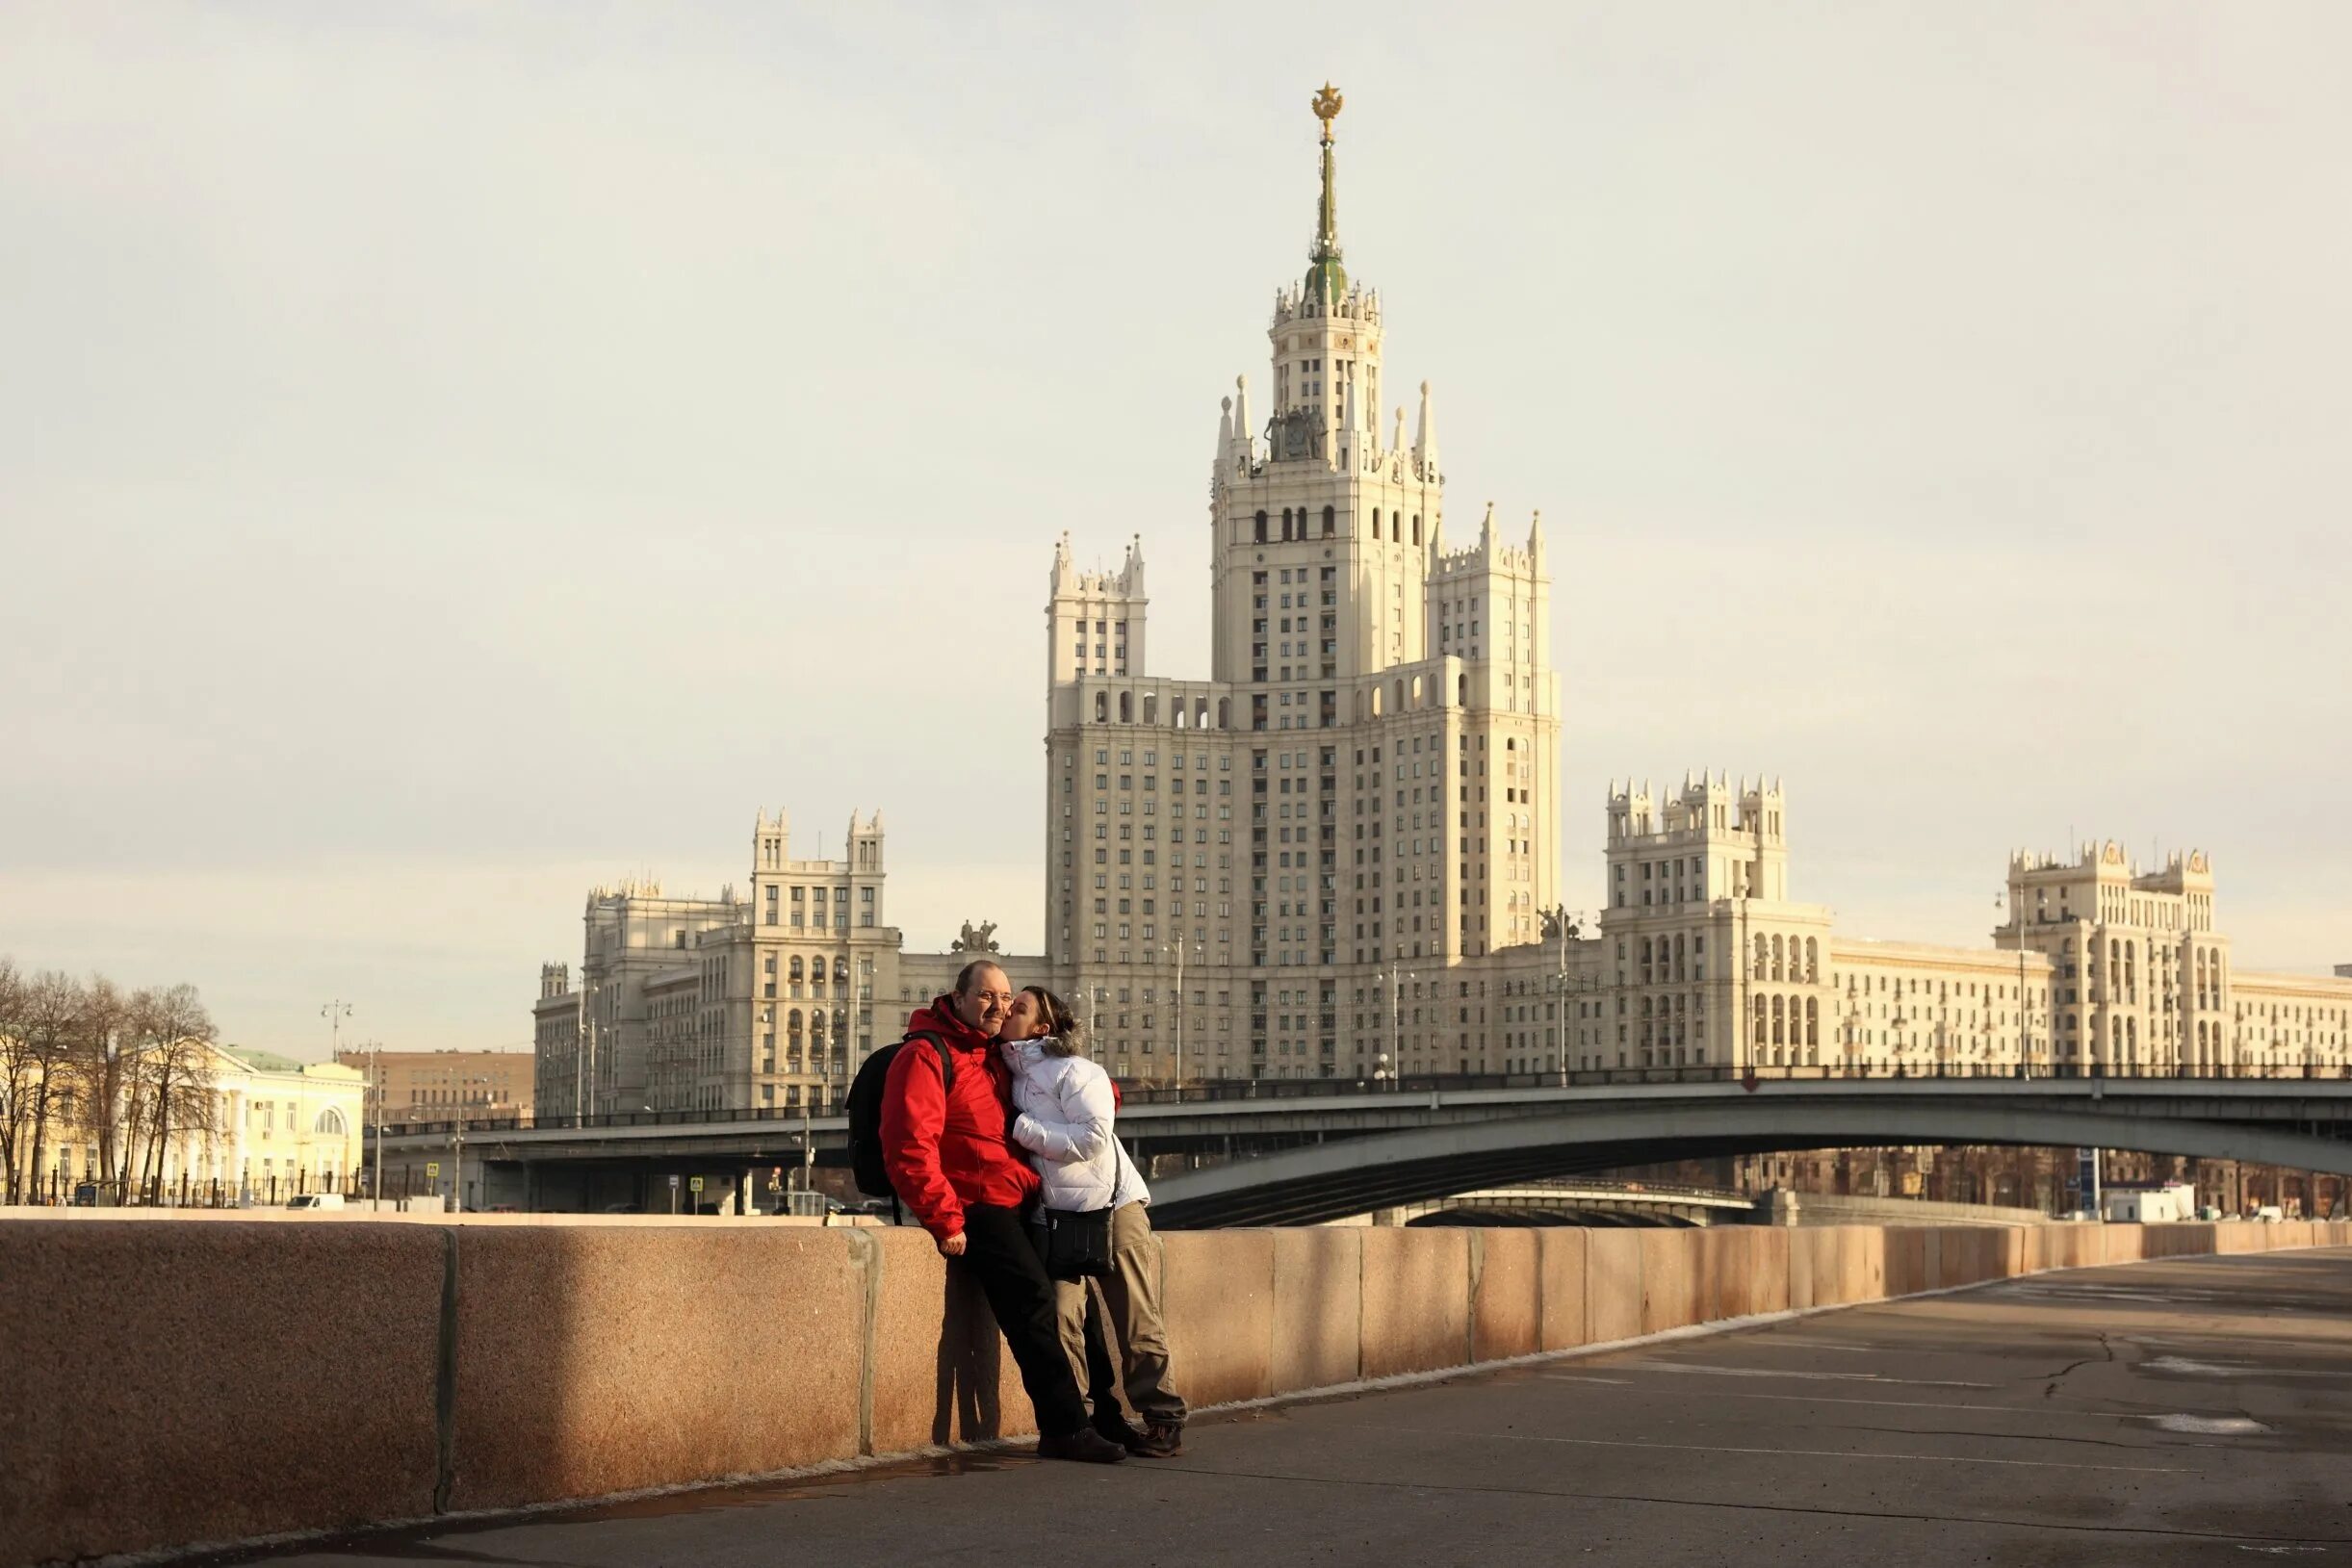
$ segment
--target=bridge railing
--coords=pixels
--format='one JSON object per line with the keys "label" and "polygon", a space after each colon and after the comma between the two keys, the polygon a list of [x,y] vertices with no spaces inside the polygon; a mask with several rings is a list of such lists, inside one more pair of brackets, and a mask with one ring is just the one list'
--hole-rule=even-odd
{"label": "bridge railing", "polygon": [[[1212,1104],[1254,1100],[1534,1089],[1734,1083],[2009,1079],[2110,1079],[2132,1081],[2305,1081],[2352,1079],[2352,1065],[2332,1070],[2315,1065],[2263,1071],[2231,1069],[2114,1072],[2100,1067],[2047,1066],[1992,1067],[1982,1064],[1928,1065],[1916,1070],[1903,1064],[1875,1072],[1864,1064],[1852,1066],[1694,1066],[1490,1074],[1411,1074],[1379,1079],[1351,1076],[1222,1080],[1175,1086],[1147,1080],[1119,1079],[1123,1105]],[[726,1125],[736,1123],[799,1123],[811,1116],[818,1122],[839,1118],[838,1107],[806,1113],[799,1107],[644,1111],[582,1115],[540,1114],[464,1120],[466,1137],[503,1132]],[[388,1123],[386,1136],[450,1136],[461,1123],[447,1119]]]}

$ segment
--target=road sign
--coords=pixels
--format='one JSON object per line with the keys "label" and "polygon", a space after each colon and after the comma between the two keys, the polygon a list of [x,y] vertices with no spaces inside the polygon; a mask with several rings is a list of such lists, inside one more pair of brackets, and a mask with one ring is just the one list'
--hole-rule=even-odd
{"label": "road sign", "polygon": [[691,1177],[688,1185],[691,1192],[698,1194],[704,1190],[704,1178],[699,1175]]}
{"label": "road sign", "polygon": [[668,1184],[671,1191],[676,1192],[681,1187],[681,1176],[672,1173],[668,1178]]}
{"label": "road sign", "polygon": [[428,1162],[426,1168],[428,1179],[437,1179],[440,1168],[438,1162]]}

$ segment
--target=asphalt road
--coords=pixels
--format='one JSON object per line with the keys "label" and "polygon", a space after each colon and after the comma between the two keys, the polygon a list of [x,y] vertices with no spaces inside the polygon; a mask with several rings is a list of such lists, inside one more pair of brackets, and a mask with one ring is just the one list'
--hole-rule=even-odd
{"label": "asphalt road", "polygon": [[267,1559],[311,1567],[381,1568],[386,1560],[586,1568],[767,1568],[776,1564],[1086,1565],[1337,1563],[1492,1564],[2031,1564],[2352,1563],[2352,1250],[2172,1261],[2035,1277],[1953,1296],[1872,1306],[1428,1385],[1196,1422],[1181,1458],[1098,1469],[989,1454],[397,1535]]}

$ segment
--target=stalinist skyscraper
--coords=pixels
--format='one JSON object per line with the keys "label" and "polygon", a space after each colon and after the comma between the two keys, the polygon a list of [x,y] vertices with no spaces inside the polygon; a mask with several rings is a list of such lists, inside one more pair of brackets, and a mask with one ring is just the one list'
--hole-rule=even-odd
{"label": "stalinist skyscraper", "polygon": [[1539,520],[1507,541],[1488,507],[1466,548],[1448,548],[1434,398],[1421,382],[1409,443],[1402,399],[1386,423],[1383,297],[1348,273],[1339,243],[1333,126],[1342,98],[1327,86],[1311,103],[1321,126],[1319,200],[1305,276],[1276,292],[1269,333],[1273,365],[1262,417],[1245,375],[1222,406],[1211,477],[1213,654],[1209,680],[1169,680],[1147,666],[1147,577],[1140,537],[1116,571],[1080,571],[1066,534],[1053,559],[1048,616],[1047,955],[1061,988],[1097,1031],[1097,1050],[1115,1073],[1152,1081],[1183,1077],[1367,1076],[1383,1063],[1415,1071],[1462,1071],[1484,1053],[1488,956],[1541,940],[1538,913],[1558,902],[1560,690],[1549,661],[1549,582]]}

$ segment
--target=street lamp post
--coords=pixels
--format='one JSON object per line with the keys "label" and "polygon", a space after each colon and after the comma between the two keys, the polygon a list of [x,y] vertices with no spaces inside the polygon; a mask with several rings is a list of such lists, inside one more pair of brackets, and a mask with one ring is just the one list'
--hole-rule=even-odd
{"label": "street lamp post", "polygon": [[1553,1041],[1558,1061],[1561,1087],[1565,1088],[1569,1082],[1568,1050],[1568,1032],[1566,1027],[1565,999],[1568,992],[1565,947],[1569,938],[1581,935],[1582,915],[1572,916],[1562,904],[1549,912],[1547,916],[1558,939],[1556,971],[1553,980],[1554,1009]]}
{"label": "street lamp post", "polygon": [[2027,976],[2027,944],[2021,882],[2018,897],[2012,902],[2005,894],[1996,894],[1996,909],[2006,907],[2016,937],[2019,983],[2017,996],[2020,1056],[2018,1072],[2021,1077],[2030,1078],[2029,1008]]}
{"label": "street lamp post", "polygon": [[369,1043],[371,1058],[370,1081],[375,1108],[375,1132],[371,1183],[371,1212],[380,1212],[385,1093],[380,1071],[380,1041],[371,1040]]}
{"label": "street lamp post", "polygon": [[1376,980],[1385,980],[1390,986],[1392,994],[1391,1016],[1391,1045],[1389,1055],[1392,1066],[1389,1081],[1392,1089],[1402,1080],[1403,1065],[1401,1049],[1401,1003],[1403,983],[1414,977],[1410,972],[1402,970],[1400,965],[1392,964],[1384,975],[1376,976]]}
{"label": "street lamp post", "polygon": [[1176,962],[1176,980],[1174,1028],[1174,1076],[1176,1097],[1180,1102],[1183,1085],[1183,976],[1186,945],[1180,935],[1174,940],[1164,944],[1162,950],[1173,954]]}
{"label": "street lamp post", "polygon": [[490,1083],[489,1079],[482,1077],[457,1078],[453,1066],[445,1078],[452,1091],[453,1119],[452,1129],[452,1212],[464,1212],[462,1157],[463,1136],[468,1106],[462,1089]]}

